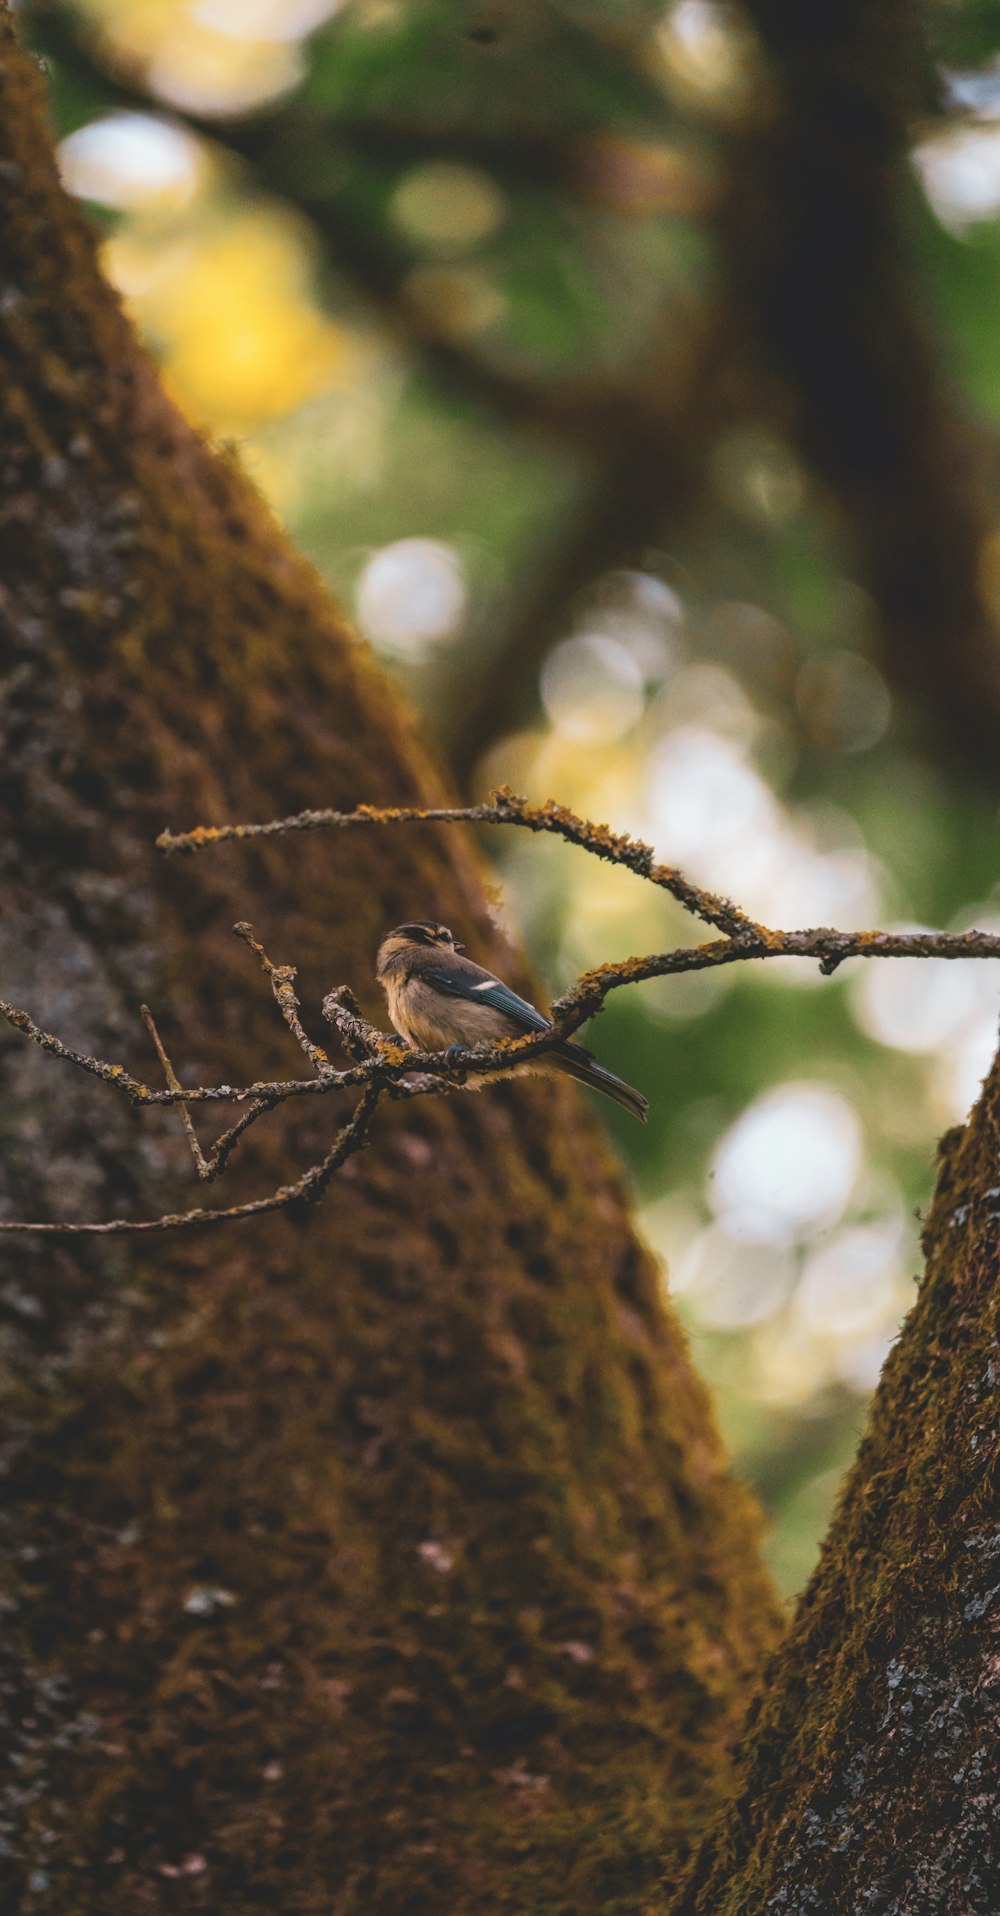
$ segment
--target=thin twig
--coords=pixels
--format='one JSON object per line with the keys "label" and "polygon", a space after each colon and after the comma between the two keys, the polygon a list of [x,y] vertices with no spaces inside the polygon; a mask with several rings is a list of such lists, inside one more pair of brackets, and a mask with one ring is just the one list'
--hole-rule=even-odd
{"label": "thin twig", "polygon": [[282,1186],[267,1197],[220,1209],[198,1209],[165,1215],[154,1220],[114,1219],[100,1223],[18,1222],[0,1220],[0,1231],[38,1234],[106,1236],[143,1234],[208,1227],[228,1222],[238,1222],[267,1213],[293,1209],[318,1202],[335,1172],[366,1143],[371,1122],[383,1088],[374,1082],[368,1085],[349,1122],[340,1130],[329,1153],[292,1184]]}
{"label": "thin twig", "polygon": [[233,930],[257,956],[265,973],[269,977],[274,996],[289,1029],[317,1072],[322,1073],[329,1069],[329,1060],[325,1051],[310,1040],[299,1019],[300,1002],[293,989],[297,973],[296,968],[289,965],[275,965],[268,957],[260,943],[255,939],[250,924],[241,920],[233,926]]}
{"label": "thin twig", "polygon": [[574,1029],[600,1008],[611,990],[653,978],[697,971],[734,963],[783,958],[815,959],[823,976],[831,976],[848,958],[1000,959],[1000,934],[973,929],[962,933],[927,931],[905,932],[865,931],[850,933],[824,927],[791,931],[771,930],[759,925],[754,939],[745,938],[738,942],[726,938],[695,947],[678,947],[669,951],[617,961],[583,973],[573,986],[551,1006],[554,1026],[565,1036],[571,1015]]}
{"label": "thin twig", "polygon": [[155,842],[163,852],[196,852],[226,841],[281,835],[289,832],[413,823],[508,825],[560,836],[602,859],[623,866],[674,896],[689,912],[734,938],[764,930],[731,901],[691,882],[678,869],[656,862],[653,848],[638,840],[583,819],[551,800],[537,807],[506,787],[500,787],[487,803],[466,807],[376,807],[364,805],[351,812],[315,809],[260,824],[231,824],[215,827],[198,827],[187,833],[162,832]]}
{"label": "thin twig", "polygon": [[358,1062],[366,1061],[377,1055],[385,1036],[364,1019],[354,993],[346,986],[337,986],[325,996],[321,1008],[324,1019],[334,1026],[348,1055]]}
{"label": "thin twig", "polygon": [[255,1099],[234,1123],[216,1139],[204,1176],[207,1181],[212,1181],[221,1175],[237,1142],[258,1118],[274,1108],[278,1100],[271,1096],[262,1096]]}
{"label": "thin twig", "polygon": [[172,1106],[182,1101],[187,1103],[229,1101],[275,1095],[277,1101],[293,1096],[323,1093],[330,1089],[367,1083],[369,1074],[355,1068],[337,1075],[333,1080],[282,1080],[235,1087],[225,1084],[214,1086],[184,1087],[179,1093],[172,1090],[159,1091],[132,1077],[122,1066],[110,1064],[74,1050],[35,1024],[26,1011],[0,1001],[0,1017],[48,1053],[73,1064],[124,1093],[137,1106]]}
{"label": "thin twig", "polygon": [[169,1089],[180,1094],[179,1109],[194,1159],[199,1179],[206,1182],[214,1181],[223,1172],[236,1142],[259,1117],[273,1108],[277,1100],[270,1096],[259,1096],[236,1121],[217,1138],[208,1157],[203,1153],[194,1128],[185,1098],[148,1006],[142,1004],[139,1011],[152,1038],[163,1066]]}
{"label": "thin twig", "polygon": [[[323,1001],[322,1014],[327,1021],[334,1024],[348,1054],[358,1062],[370,1061],[384,1057],[387,1041],[385,1035],[363,1018],[356,998],[347,985],[332,989]],[[423,1096],[435,1092],[445,1096],[457,1081],[454,1074],[448,1079],[431,1072],[417,1072],[400,1079],[387,1078],[384,1088],[391,1099],[397,1100]],[[396,1041],[388,1041],[393,1047]]]}
{"label": "thin twig", "polygon": [[[380,1034],[381,1050],[377,1058],[370,1057],[340,1071],[329,1065],[322,1076],[307,1080],[257,1081],[247,1086],[215,1085],[156,1091],[130,1077],[122,1067],[83,1057],[37,1026],[25,1012],[0,1002],[0,1016],[45,1050],[74,1063],[81,1063],[114,1087],[124,1090],[135,1105],[169,1107],[182,1103],[259,1100],[275,1105],[303,1095],[321,1096],[340,1090],[366,1086],[378,1077],[388,1089],[415,1072],[454,1076],[454,1068],[443,1065],[441,1053],[415,1052],[394,1034]],[[574,1030],[592,1013],[572,1008],[564,1022],[547,1032],[501,1042],[495,1046],[470,1047],[462,1056],[478,1069],[504,1068],[521,1061],[521,1054],[547,1049],[569,1030]]]}
{"label": "thin twig", "polygon": [[161,1094],[153,1092],[148,1086],[133,1077],[120,1066],[110,1064],[66,1046],[58,1038],[38,1027],[26,1011],[0,1001],[0,1017],[28,1037],[43,1050],[74,1065],[125,1092],[132,1102],[139,1104],[163,1101],[176,1102],[172,1093]]}
{"label": "thin twig", "polygon": [[[144,1002],[140,1007],[140,1015],[152,1039],[163,1068],[168,1088],[172,1091],[181,1092],[182,1088],[176,1076],[170,1059],[164,1047],[149,1007]],[[204,1179],[211,1175],[209,1164],[203,1153],[195,1131],[187,1104],[181,1099],[178,1105],[186,1137],[190,1146],[199,1178]]]}

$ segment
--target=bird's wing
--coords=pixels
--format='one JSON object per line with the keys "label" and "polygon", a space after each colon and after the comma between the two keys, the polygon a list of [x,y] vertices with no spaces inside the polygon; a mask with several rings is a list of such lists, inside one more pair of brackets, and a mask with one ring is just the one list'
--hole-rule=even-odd
{"label": "bird's wing", "polygon": [[462,959],[445,966],[432,963],[419,966],[419,976],[432,988],[444,994],[487,1006],[505,1015],[522,1030],[540,1032],[550,1029],[550,1022],[536,1008],[488,971],[469,960]]}

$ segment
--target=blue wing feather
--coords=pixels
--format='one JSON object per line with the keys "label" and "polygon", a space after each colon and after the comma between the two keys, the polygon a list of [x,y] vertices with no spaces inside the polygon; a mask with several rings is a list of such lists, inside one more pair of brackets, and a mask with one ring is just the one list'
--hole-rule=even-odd
{"label": "blue wing feather", "polygon": [[[488,971],[469,960],[457,956],[447,965],[426,961],[421,952],[413,965],[411,974],[442,995],[484,1005],[506,1017],[514,1028],[523,1032],[539,1032],[551,1030],[551,1023],[537,1009]],[[562,1039],[549,1054],[553,1065],[607,1096],[645,1123],[649,1103],[643,1095],[595,1062],[591,1053],[574,1041]]]}
{"label": "blue wing feather", "polygon": [[419,972],[420,977],[434,989],[444,994],[487,1006],[505,1015],[525,1031],[539,1032],[550,1029],[550,1022],[532,1005],[487,971],[468,960],[448,966],[420,965]]}

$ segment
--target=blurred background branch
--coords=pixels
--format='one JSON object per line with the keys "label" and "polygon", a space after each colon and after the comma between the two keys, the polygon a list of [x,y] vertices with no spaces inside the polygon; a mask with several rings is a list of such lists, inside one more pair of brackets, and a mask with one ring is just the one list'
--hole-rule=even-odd
{"label": "blurred background branch", "polygon": [[842,511],[850,545],[878,609],[883,665],[905,708],[937,715],[957,759],[995,783],[1000,722],[1000,642],[995,615],[982,595],[978,561],[998,508],[998,449],[995,430],[976,422],[948,377],[916,284],[914,252],[907,226],[910,160],[915,131],[943,118],[945,81],[931,59],[922,7],[850,0],[806,13],[786,0],[748,0],[747,11],[761,35],[779,89],[780,107],[753,147],[750,163],[756,170],[748,220],[733,230],[743,266],[743,287],[758,324],[763,352],[781,383],[790,429],[805,459],[826,480]]}

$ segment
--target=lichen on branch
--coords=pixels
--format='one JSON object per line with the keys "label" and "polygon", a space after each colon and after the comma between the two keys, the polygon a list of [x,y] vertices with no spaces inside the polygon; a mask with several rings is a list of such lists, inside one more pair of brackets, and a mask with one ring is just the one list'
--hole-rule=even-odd
{"label": "lichen on branch", "polygon": [[[509,825],[556,834],[601,859],[624,867],[675,897],[688,911],[725,934],[715,941],[605,964],[587,971],[553,1005],[549,1029],[538,1034],[424,1053],[366,1023],[346,985],[327,994],[322,1010],[353,1062],[339,1071],[309,1037],[300,1019],[295,966],[273,963],[244,920],[233,931],[258,958],[284,1020],[312,1068],[311,1078],[259,1081],[236,1089],[228,1084],[181,1087],[147,1006],[141,1011],[163,1067],[168,1088],[156,1092],[118,1066],[73,1050],[35,1024],[26,1011],[0,1002],[0,1016],[46,1051],[124,1091],[133,1104],[178,1107],[200,1180],[210,1181],[222,1173],[236,1144],[258,1119],[293,1097],[363,1090],[350,1120],[339,1130],[329,1151],[294,1181],[261,1198],[223,1208],[170,1212],[150,1221],[119,1218],[97,1223],[0,1220],[0,1231],[100,1235],[192,1229],[249,1219],[266,1212],[296,1210],[321,1199],[336,1172],[367,1143],[381,1098],[441,1094],[461,1085],[532,1065],[602,1008],[610,992],[627,984],[739,962],[787,956],[815,961],[828,977],[849,957],[1000,958],[1000,934],[988,932],[842,932],[826,927],[788,931],[767,928],[730,901],[655,860],[651,846],[580,817],[552,800],[538,807],[503,787],[487,803],[468,807],[358,807],[352,812],[315,809],[259,824],[234,824],[161,834],[156,843],[166,852],[195,852],[221,843],[329,828],[374,828],[421,823]],[[206,1156],[197,1137],[188,1106],[220,1100],[249,1101],[248,1107],[215,1141]]]}

